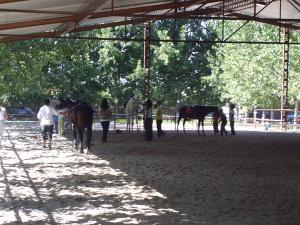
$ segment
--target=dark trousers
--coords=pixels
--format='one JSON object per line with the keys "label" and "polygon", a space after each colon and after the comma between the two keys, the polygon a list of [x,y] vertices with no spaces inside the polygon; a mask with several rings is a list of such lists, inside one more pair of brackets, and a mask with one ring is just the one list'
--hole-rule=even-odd
{"label": "dark trousers", "polygon": [[51,125],[47,125],[49,126],[43,126],[42,129],[42,134],[43,140],[47,140],[49,137],[49,141],[50,141],[52,140],[53,128],[55,126]]}
{"label": "dark trousers", "polygon": [[231,134],[234,135],[235,135],[234,125],[234,121],[230,121]]}
{"label": "dark trousers", "polygon": [[145,140],[152,140],[153,130],[152,132],[152,127],[153,119],[151,118],[146,118],[145,121],[144,125],[145,129]]}
{"label": "dark trousers", "polygon": [[158,137],[161,137],[163,134],[163,132],[161,128],[162,124],[162,120],[156,120],[157,129],[157,133]]}
{"label": "dark trousers", "polygon": [[213,122],[214,135],[215,134],[219,134],[218,124],[218,120],[217,122]]}
{"label": "dark trousers", "polygon": [[102,140],[103,142],[107,142],[107,138],[110,122],[111,121],[102,121],[101,124],[103,129]]}
{"label": "dark trousers", "polygon": [[227,132],[225,128],[225,127],[227,123],[227,122],[222,121],[221,125],[221,129],[220,133],[222,136],[224,132],[227,136]]}

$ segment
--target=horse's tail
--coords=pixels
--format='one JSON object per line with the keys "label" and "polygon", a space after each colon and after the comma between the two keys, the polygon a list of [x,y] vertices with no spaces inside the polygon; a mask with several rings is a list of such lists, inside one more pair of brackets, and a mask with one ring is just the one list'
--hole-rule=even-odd
{"label": "horse's tail", "polygon": [[90,108],[85,108],[83,112],[84,123],[84,127],[90,127],[92,125],[93,121],[93,116],[94,110]]}

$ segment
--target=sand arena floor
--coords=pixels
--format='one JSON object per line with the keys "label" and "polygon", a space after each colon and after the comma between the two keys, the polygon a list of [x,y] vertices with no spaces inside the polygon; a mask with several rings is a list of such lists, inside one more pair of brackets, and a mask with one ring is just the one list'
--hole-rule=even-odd
{"label": "sand arena floor", "polygon": [[10,225],[16,224],[145,224],[174,225],[178,224],[221,225],[300,225],[300,133],[238,131],[236,136],[214,136],[210,130],[206,136],[199,136],[193,131],[188,131],[186,135],[170,131],[162,138],[155,138],[153,142],[143,142],[143,132],[115,134],[112,130],[109,134],[108,143],[102,144],[100,130],[93,133],[92,148],[96,155],[80,154],[71,147],[70,134],[63,137],[55,136],[52,150],[42,148],[38,126],[34,124],[9,124],[4,132],[4,138],[0,153],[0,224]]}

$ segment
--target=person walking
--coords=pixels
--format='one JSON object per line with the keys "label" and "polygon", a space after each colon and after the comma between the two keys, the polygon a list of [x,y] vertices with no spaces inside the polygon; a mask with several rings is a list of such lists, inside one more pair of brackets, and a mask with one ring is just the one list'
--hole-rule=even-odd
{"label": "person walking", "polygon": [[229,119],[231,131],[231,135],[235,135],[236,133],[235,134],[234,123],[234,111],[235,105],[231,103],[229,105]]}
{"label": "person walking", "polygon": [[[59,134],[58,123],[59,125],[59,116],[57,115],[53,115],[54,129],[54,134]],[[57,106],[55,109],[58,110]]]}
{"label": "person walking", "polygon": [[66,111],[66,108],[65,110],[63,106],[61,103],[55,108],[57,108],[58,116],[58,132],[60,135],[64,135],[65,134],[64,123]]}
{"label": "person walking", "polygon": [[152,141],[153,137],[152,125],[153,121],[152,114],[152,101],[149,99],[147,99],[145,103],[144,121],[145,133],[145,140],[148,141]]}
{"label": "person walking", "polygon": [[0,148],[2,144],[2,139],[3,133],[5,122],[8,118],[8,115],[5,107],[0,103]]}
{"label": "person walking", "polygon": [[225,114],[221,108],[220,111],[220,116],[221,128],[220,135],[223,135],[224,132],[227,136],[227,132],[225,128],[225,127],[227,123],[227,118]]}
{"label": "person walking", "polygon": [[57,111],[52,107],[50,105],[50,101],[49,99],[45,99],[44,104],[39,110],[37,117],[39,120],[42,131],[43,147],[44,149],[46,146],[46,142],[48,138],[48,146],[51,150],[52,138],[54,123],[53,118],[54,115],[58,115]]}
{"label": "person walking", "polygon": [[157,132],[157,136],[160,137],[164,135],[164,131],[163,133],[161,126],[162,127],[163,118],[162,111],[161,102],[159,99],[156,104],[156,118]]}
{"label": "person walking", "polygon": [[102,136],[102,142],[105,143],[107,142],[108,131],[109,131],[110,120],[112,113],[109,107],[108,102],[106,98],[103,98],[103,99],[100,106],[100,120],[103,131]]}
{"label": "person walking", "polygon": [[220,134],[219,133],[218,125],[219,123],[219,119],[220,115],[219,110],[215,110],[212,115],[212,121],[214,133],[216,135]]}

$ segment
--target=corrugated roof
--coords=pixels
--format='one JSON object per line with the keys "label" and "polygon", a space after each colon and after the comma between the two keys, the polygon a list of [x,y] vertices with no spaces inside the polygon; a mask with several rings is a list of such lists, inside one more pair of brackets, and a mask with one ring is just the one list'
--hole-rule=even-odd
{"label": "corrugated roof", "polygon": [[228,0],[222,1],[208,0],[121,0],[0,0],[0,42],[4,42],[28,39],[38,37],[45,37],[61,35],[71,32],[76,32],[85,31],[107,27],[120,25],[144,23],[152,20],[170,18],[215,18],[251,20],[272,24],[278,26],[291,28],[296,30],[300,28],[300,0]]}

